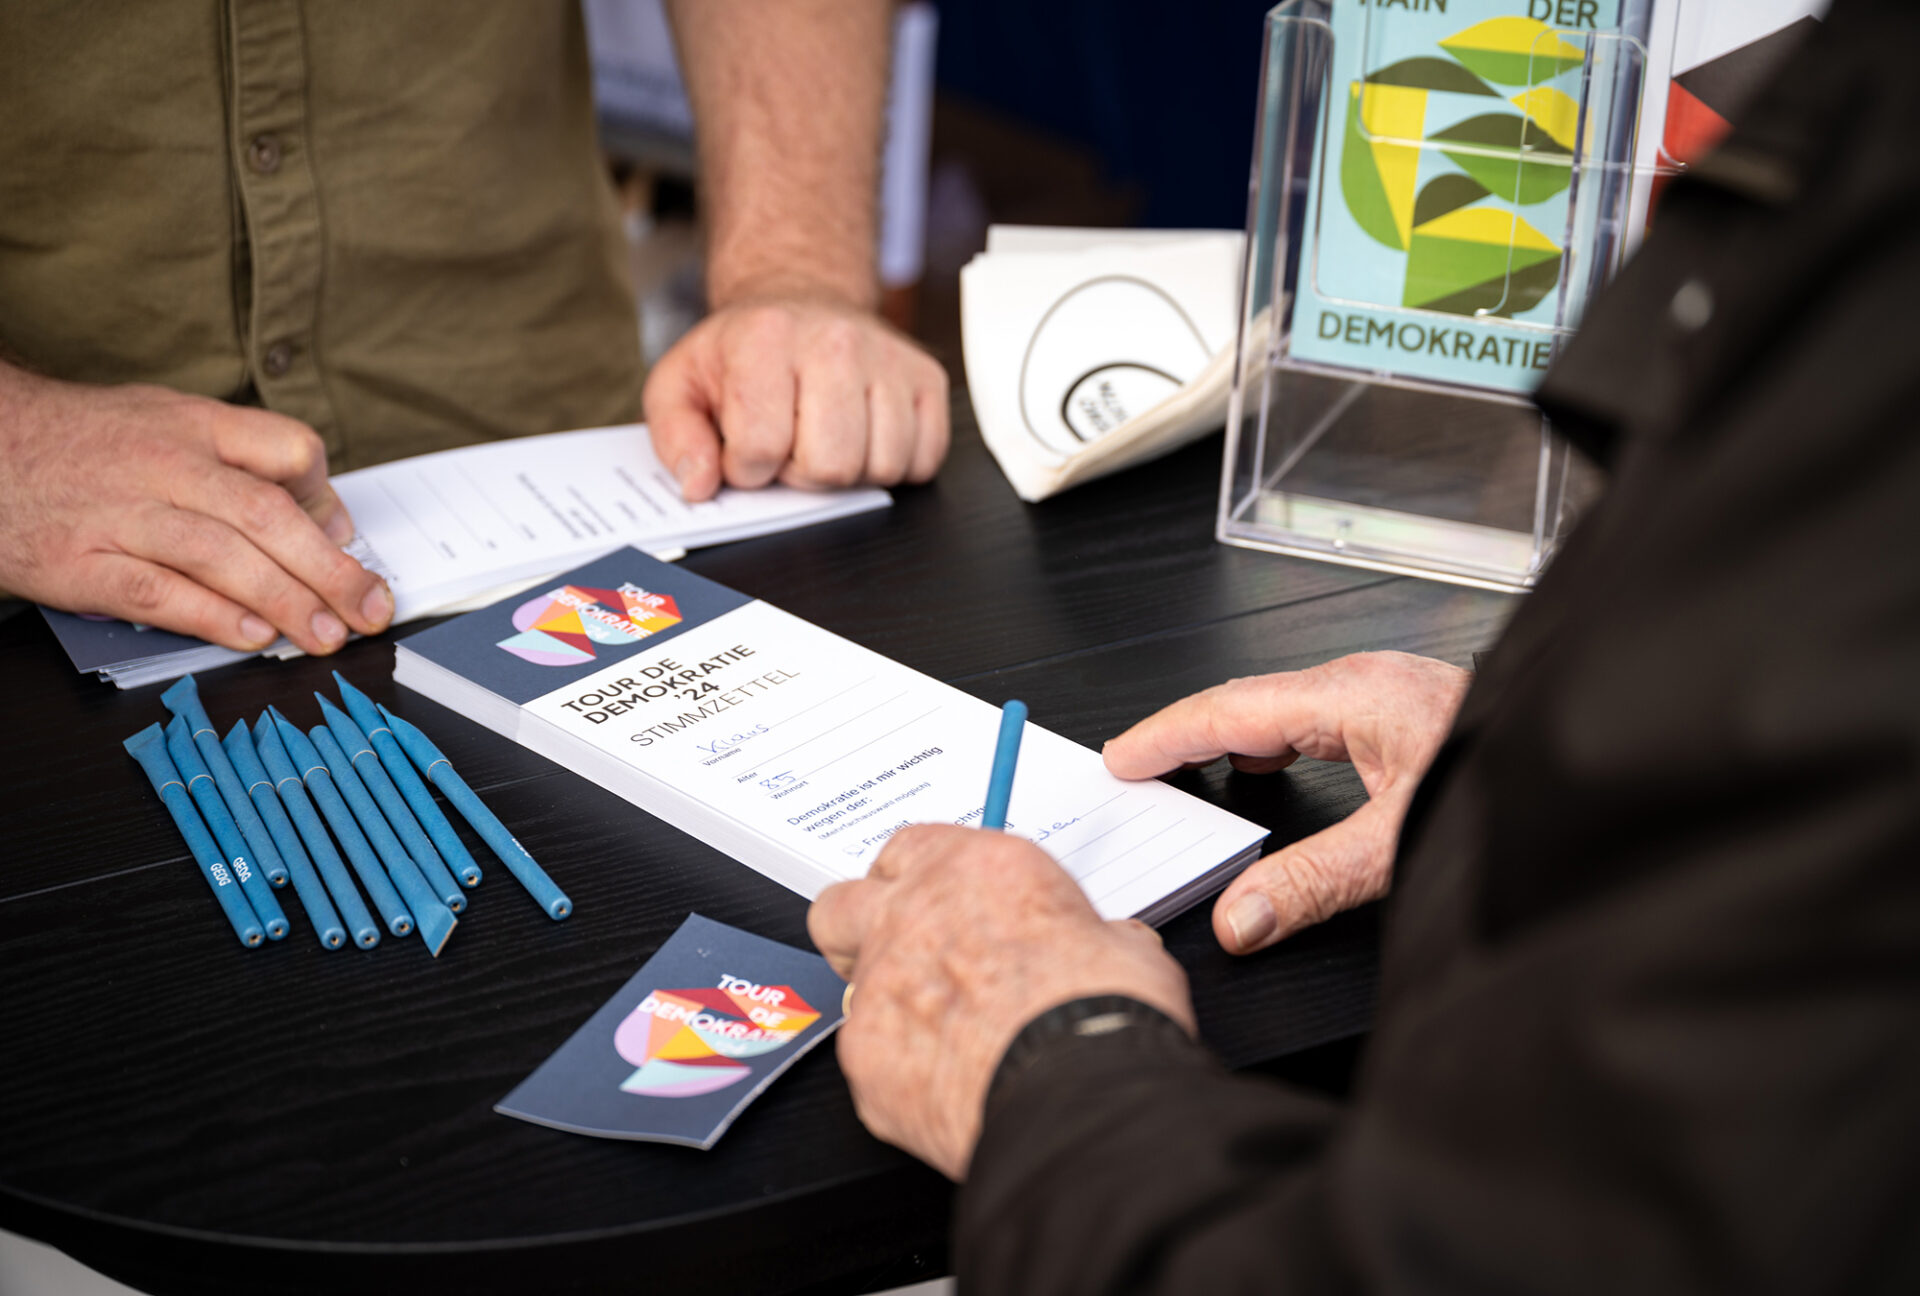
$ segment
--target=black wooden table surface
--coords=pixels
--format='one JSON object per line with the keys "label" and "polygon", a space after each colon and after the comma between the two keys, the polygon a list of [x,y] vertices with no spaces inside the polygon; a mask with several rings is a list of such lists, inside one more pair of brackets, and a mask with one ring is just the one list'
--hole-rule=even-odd
{"label": "black wooden table surface", "polygon": [[[804,1058],[709,1151],[575,1137],[496,1115],[491,1107],[598,1007],[691,911],[805,946],[803,900],[596,786],[391,683],[392,637],[357,643],[330,661],[252,662],[201,677],[202,698],[220,728],[273,702],[307,725],[332,667],[424,727],[576,902],[572,919],[551,923],[496,866],[437,961],[417,941],[386,937],[374,952],[322,950],[290,893],[291,936],[257,951],[236,943],[158,800],[119,740],[165,714],[157,686],[123,693],[73,671],[37,613],[0,622],[0,676],[9,697],[0,782],[0,1226],[49,1241],[96,1268],[153,1292],[563,1292],[852,1290],[913,1254],[939,1254],[951,1195],[944,1181],[861,1130],[830,1047]],[[962,407],[954,457],[935,486],[898,492],[891,511],[691,554],[686,565],[993,702],[1025,698],[1036,722],[1095,747],[1138,717],[1186,693],[1235,675],[1305,666],[1354,650],[1395,647],[1462,662],[1493,639],[1513,604],[1507,597],[1227,548],[1212,541],[1218,441],[1031,507],[1016,500],[980,443]],[[1376,916],[1353,913],[1250,959],[1229,959],[1213,943],[1206,904],[1166,925],[1167,944],[1190,972],[1205,1037],[1234,1066],[1261,1063],[1363,1031],[1371,1008]],[[1277,846],[1349,813],[1365,794],[1346,767],[1311,764],[1265,779],[1209,769],[1182,785],[1272,828]]]}

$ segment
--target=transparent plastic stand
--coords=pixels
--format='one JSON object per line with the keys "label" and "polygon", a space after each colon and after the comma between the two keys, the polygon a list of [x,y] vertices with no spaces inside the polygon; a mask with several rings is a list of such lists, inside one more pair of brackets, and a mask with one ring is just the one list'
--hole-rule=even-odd
{"label": "transparent plastic stand", "polygon": [[[1598,481],[1533,406],[1527,393],[1622,255],[1633,191],[1634,128],[1645,58],[1644,44],[1621,31],[1548,29],[1532,48],[1461,61],[1511,78],[1502,91],[1438,58],[1405,60],[1376,79],[1335,86],[1335,29],[1328,0],[1287,0],[1268,14],[1240,320],[1217,531],[1225,543],[1505,591],[1531,587]],[[1354,185],[1396,183],[1403,198],[1365,210],[1382,239],[1401,239],[1411,251],[1395,262],[1391,291],[1370,280],[1368,257],[1351,255],[1332,222],[1354,207]],[[1434,136],[1403,106],[1430,92],[1410,80],[1481,96],[1498,93],[1485,114]],[[1483,240],[1457,252],[1420,261],[1417,238],[1466,229]],[[1474,283],[1441,283],[1428,269],[1473,266]],[[1375,39],[1374,8],[1346,21],[1363,43]],[[1420,187],[1418,209],[1408,212],[1414,177],[1443,177]],[[1344,170],[1356,153],[1385,175]],[[1556,86],[1574,88],[1551,100],[1533,98]],[[1477,357],[1491,381],[1467,372]]]}

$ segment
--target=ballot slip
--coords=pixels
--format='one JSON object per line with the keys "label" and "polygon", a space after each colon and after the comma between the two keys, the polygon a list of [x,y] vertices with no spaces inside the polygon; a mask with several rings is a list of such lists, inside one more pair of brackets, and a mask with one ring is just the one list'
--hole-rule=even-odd
{"label": "ballot slip", "polygon": [[[587,564],[538,589],[412,635],[397,644],[395,681],[520,743],[809,898],[836,881],[862,877],[894,832],[915,823],[979,824],[1000,722],[1000,709],[770,605],[629,548]],[[1078,881],[1102,916],[1162,921],[1215,890],[1256,855],[1264,829],[1159,781],[1125,782],[1109,774],[1097,753],[1029,722],[1005,830],[1036,842]]]}

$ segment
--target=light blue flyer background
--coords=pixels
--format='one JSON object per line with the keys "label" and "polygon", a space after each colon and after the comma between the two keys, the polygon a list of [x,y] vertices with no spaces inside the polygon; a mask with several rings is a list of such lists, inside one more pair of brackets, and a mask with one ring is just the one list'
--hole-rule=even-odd
{"label": "light blue flyer background", "polygon": [[[1549,187],[1557,157],[1545,120],[1569,143],[1584,69],[1509,57],[1479,47],[1533,37],[1533,49],[1582,47],[1581,32],[1613,32],[1621,16],[1621,0],[1332,0],[1330,15],[1333,36],[1328,95],[1311,165],[1305,246],[1291,331],[1290,354],[1299,360],[1523,393],[1536,387],[1551,357],[1564,283],[1540,292],[1541,267],[1534,269],[1532,303],[1519,284],[1505,296],[1479,302],[1480,315],[1426,305],[1410,305],[1410,251],[1388,246],[1361,227],[1343,190],[1343,150],[1369,146],[1356,97],[1367,77],[1385,75],[1398,98],[1393,133],[1372,132],[1372,141],[1424,140],[1422,147],[1397,150],[1400,162],[1415,160],[1416,212],[1451,208],[1451,222],[1478,221],[1484,231],[1496,217],[1519,218],[1512,237],[1531,246],[1518,250],[1482,244],[1486,255],[1507,259],[1548,256],[1539,245],[1563,246],[1568,238],[1568,188],[1538,197],[1516,184],[1499,193],[1476,183],[1499,165],[1500,147],[1458,138],[1503,117],[1529,148],[1543,146],[1526,165],[1530,186]],[[1412,236],[1447,227],[1414,225]]]}

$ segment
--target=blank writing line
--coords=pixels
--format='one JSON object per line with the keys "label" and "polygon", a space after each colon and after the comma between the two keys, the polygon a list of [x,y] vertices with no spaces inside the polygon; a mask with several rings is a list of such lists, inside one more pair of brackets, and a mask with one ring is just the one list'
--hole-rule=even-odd
{"label": "blank writing line", "polygon": [[490,547],[468,522],[463,511],[455,508],[449,501],[438,484],[429,476],[422,474],[419,479],[429,490],[440,504],[444,512],[453,518],[477,545]]}
{"label": "blank writing line", "polygon": [[1104,832],[1092,838],[1065,855],[1059,857],[1059,862],[1064,865],[1066,860],[1097,843],[1113,833],[1151,812],[1154,807],[1148,806]]}
{"label": "blank writing line", "polygon": [[906,690],[847,718],[832,728],[815,734],[773,756],[764,758],[758,763],[762,766],[768,765],[825,737],[848,724],[888,705],[892,702],[906,695]]}
{"label": "blank writing line", "polygon": [[1118,883],[1106,889],[1104,893],[1107,897],[1116,894],[1148,873],[1166,866],[1190,853],[1197,847],[1216,835],[1213,831],[1206,831],[1197,838],[1179,847],[1157,860],[1149,862]]}
{"label": "blank writing line", "polygon": [[[871,681],[874,677],[870,675],[828,697],[806,707],[782,719],[768,724],[768,732],[779,727],[837,699]],[[785,751],[779,755],[786,755]],[[772,759],[779,759],[778,755]]]}
{"label": "blank writing line", "polygon": [[1178,819],[1152,834],[1133,843],[1079,877],[1083,886],[1093,877],[1126,856],[1180,826],[1185,820]]}
{"label": "blank writing line", "polygon": [[433,549],[450,552],[447,547],[433,534],[426,530],[388,484],[382,481],[380,488],[395,508]]}
{"label": "blank writing line", "polygon": [[941,707],[937,706],[892,729],[886,731],[865,743],[838,756],[800,776],[802,780],[869,747],[891,735],[936,713]]}
{"label": "blank writing line", "polygon": [[505,511],[490,492],[485,490],[466,467],[456,465],[457,469],[474,492],[499,515],[510,531],[516,530],[522,532],[526,538],[533,538],[531,529],[517,524]]}

